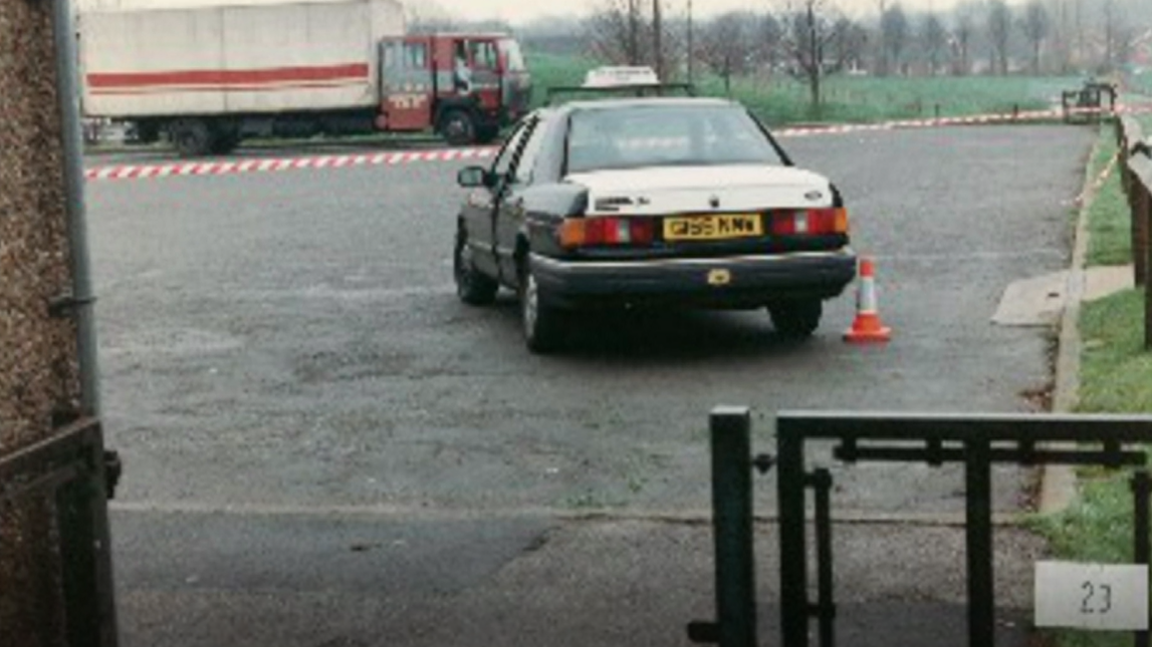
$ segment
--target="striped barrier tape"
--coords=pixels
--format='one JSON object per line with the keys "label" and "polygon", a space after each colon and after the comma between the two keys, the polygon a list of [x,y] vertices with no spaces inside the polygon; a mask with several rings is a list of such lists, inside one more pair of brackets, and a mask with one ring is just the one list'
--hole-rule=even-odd
{"label": "striped barrier tape", "polygon": [[[997,123],[1009,123],[1063,118],[1066,112],[1061,108],[1054,109],[953,117],[942,117],[912,120],[898,120],[873,124],[850,124],[822,127],[783,129],[773,132],[777,137],[799,137],[803,136],[844,134],[873,131],[886,131],[898,129],[941,127],[961,125],[981,125]],[[1114,109],[1104,108],[1071,108],[1067,111],[1069,115],[1139,114],[1152,112],[1152,106],[1118,106]]]}
{"label": "striped barrier tape", "polygon": [[[179,162],[135,165],[129,164],[97,167],[86,169],[85,178],[92,181],[261,173],[308,169],[318,169],[407,164],[421,162],[465,161],[493,157],[498,149],[493,147],[474,147],[436,150],[329,155],[288,158],[256,158],[243,160]],[[774,131],[774,135],[781,138],[833,135],[905,129],[1021,122],[1063,118],[1064,110],[1058,108],[1050,110],[1026,111],[1009,113],[892,121],[874,124],[848,124],[823,127],[789,128]],[[1076,108],[1068,111],[1072,114],[1136,114],[1152,112],[1152,106],[1119,106],[1114,110],[1103,108]]]}
{"label": "striped barrier tape", "polygon": [[492,157],[497,149],[485,147],[423,151],[413,151],[364,154],[331,155],[291,158],[258,158],[243,160],[179,162],[171,163],[113,165],[86,169],[85,176],[88,180],[112,180],[199,176],[215,176],[231,174],[260,173],[307,169],[318,169],[407,164],[421,162],[459,161]]}
{"label": "striped barrier tape", "polygon": [[1117,165],[1119,160],[1119,151],[1113,155],[1110,161],[1089,186],[1085,187],[1083,191],[1072,200],[1072,204],[1078,207],[1082,206],[1089,195],[1095,194],[1101,189]]}

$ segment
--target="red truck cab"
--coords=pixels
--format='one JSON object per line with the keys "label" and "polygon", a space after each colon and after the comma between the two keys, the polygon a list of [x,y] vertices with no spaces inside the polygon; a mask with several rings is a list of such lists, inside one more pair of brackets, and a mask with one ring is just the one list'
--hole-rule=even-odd
{"label": "red truck cab", "polygon": [[453,33],[408,36],[384,39],[381,43],[380,109],[376,124],[378,129],[390,131],[418,131],[432,128],[452,145],[487,144],[497,137],[501,127],[514,122],[528,110],[531,97],[531,80],[518,43],[507,34],[484,34]]}

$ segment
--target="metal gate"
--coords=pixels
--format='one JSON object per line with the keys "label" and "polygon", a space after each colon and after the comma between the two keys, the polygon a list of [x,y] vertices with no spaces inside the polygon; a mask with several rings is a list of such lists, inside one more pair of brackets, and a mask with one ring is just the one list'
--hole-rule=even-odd
{"label": "metal gate", "polygon": [[[776,467],[779,519],[781,645],[785,647],[808,647],[810,623],[817,621],[820,647],[835,645],[831,503],[833,477],[827,468],[809,469],[806,450],[811,441],[833,442],[833,460],[848,464],[867,462],[920,463],[933,466],[959,462],[965,469],[967,590],[969,644],[973,647],[993,647],[995,601],[993,587],[991,473],[995,462],[1023,465],[1062,464],[1136,468],[1131,476],[1134,495],[1134,562],[1149,565],[1149,478],[1144,450],[1125,446],[1152,443],[1152,416],[880,414],[853,413],[783,412],[777,415],[777,456],[750,454],[750,416],[747,407],[719,407],[712,412],[711,420],[717,621],[691,623],[688,628],[691,640],[731,647],[751,647],[757,643],[752,511],[752,471]],[[806,504],[808,490],[813,492],[817,600],[809,600]],[[1149,633],[1136,631],[1136,646],[1148,647]]]}
{"label": "metal gate", "polygon": [[[29,519],[50,510],[55,512],[48,521],[58,539],[55,547],[59,558],[59,572],[46,574],[57,577],[64,620],[61,627],[65,644],[71,647],[113,647],[117,641],[106,500],[114,489],[120,470],[115,454],[104,450],[100,425],[96,419],[86,418],[66,426],[51,437],[0,459],[0,506],[10,506],[8,514],[24,522],[0,526],[0,544],[19,542],[30,529]],[[33,629],[43,641],[42,627]]]}

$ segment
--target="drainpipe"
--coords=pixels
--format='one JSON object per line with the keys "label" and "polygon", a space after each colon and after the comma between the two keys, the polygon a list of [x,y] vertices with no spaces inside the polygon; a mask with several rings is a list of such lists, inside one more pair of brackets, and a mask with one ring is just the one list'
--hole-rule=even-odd
{"label": "drainpipe", "polygon": [[64,159],[63,172],[70,251],[70,267],[73,290],[70,301],[75,315],[81,392],[81,415],[99,417],[100,406],[94,314],[84,195],[83,150],[77,71],[77,39],[70,0],[52,0],[54,7],[54,32],[58,105],[61,119]]}

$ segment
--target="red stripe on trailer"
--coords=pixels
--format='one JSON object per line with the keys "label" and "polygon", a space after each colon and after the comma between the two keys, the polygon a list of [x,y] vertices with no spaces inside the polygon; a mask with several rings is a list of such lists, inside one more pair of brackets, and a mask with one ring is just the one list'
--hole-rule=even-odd
{"label": "red stripe on trailer", "polygon": [[223,89],[229,88],[250,89],[254,86],[265,86],[276,84],[329,82],[345,80],[363,80],[369,77],[369,66],[365,62],[324,66],[290,67],[235,70],[192,70],[110,73],[92,73],[87,75],[88,86],[94,91],[108,92],[134,89],[159,88]]}

